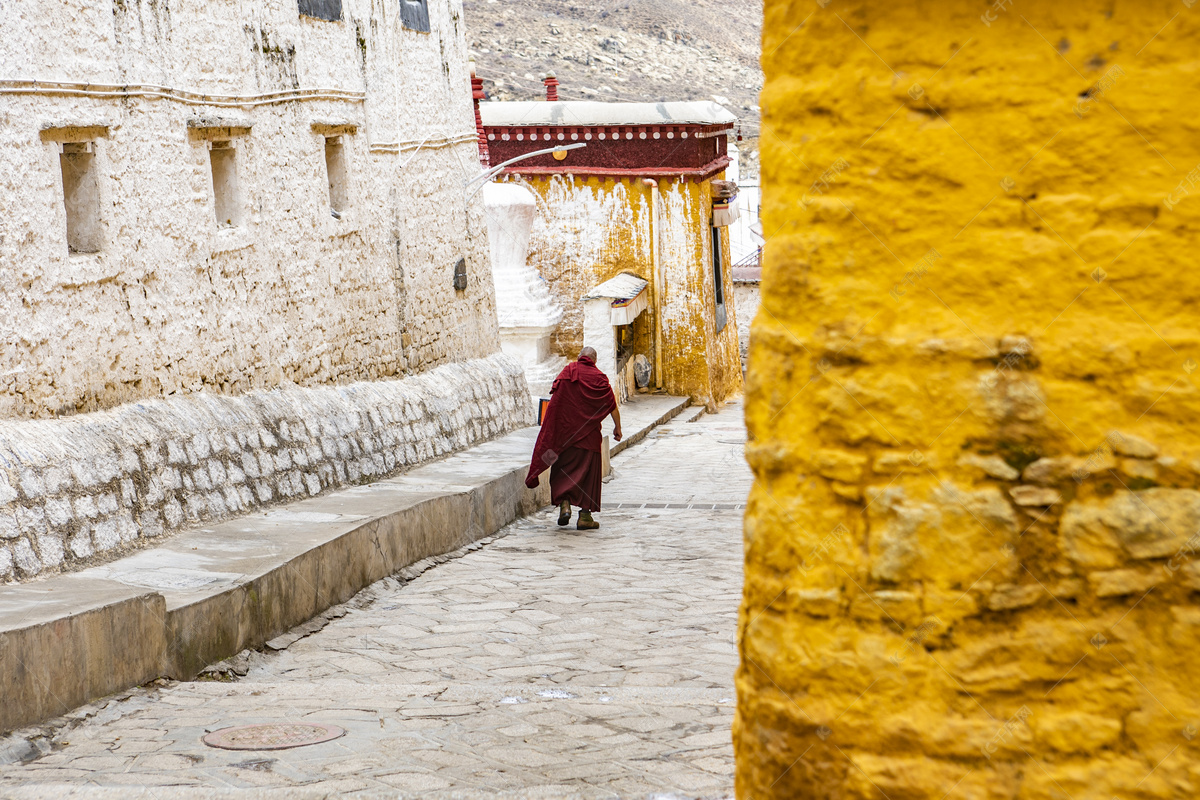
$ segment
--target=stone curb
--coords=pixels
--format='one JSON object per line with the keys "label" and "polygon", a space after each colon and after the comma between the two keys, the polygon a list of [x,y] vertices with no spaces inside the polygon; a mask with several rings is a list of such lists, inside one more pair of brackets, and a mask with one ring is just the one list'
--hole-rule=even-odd
{"label": "stone curb", "polygon": [[[625,437],[622,441],[611,445],[609,449],[609,456],[615,456],[631,446],[640,442],[656,427],[673,419],[690,406],[690,401],[684,399],[681,403],[674,405],[667,409],[659,416],[641,427],[636,431]],[[625,408],[621,412],[625,414]]]}
{"label": "stone curb", "polygon": [[[570,785],[542,787],[523,791],[458,790],[409,792],[399,790],[385,792],[377,791],[349,792],[298,787],[258,789],[208,788],[170,786],[151,789],[139,787],[83,787],[65,784],[42,784],[38,786],[0,790],[0,800],[126,800],[141,798],[148,800],[169,797],[173,800],[339,800],[344,797],[359,800],[408,800],[419,797],[423,800],[587,800],[596,796],[593,791],[583,795]],[[612,800],[723,800],[733,800],[732,795],[699,797],[694,795],[663,792],[616,798]]]}
{"label": "stone curb", "polygon": [[[329,608],[350,599],[364,587],[422,559],[448,552],[494,533],[509,522],[549,504],[548,476],[535,491],[524,487],[525,465],[518,458],[532,449],[531,429],[526,429],[395,479],[319,497],[286,507],[295,514],[334,516],[339,505],[362,505],[363,489],[375,489],[374,505],[391,501],[392,509],[330,524],[273,525],[277,530],[258,529],[257,553],[232,553],[216,574],[238,573],[210,588],[148,592],[133,585],[140,579],[122,571],[124,560],[135,573],[139,556],[185,556],[191,549],[205,556],[228,547],[246,518],[176,536],[164,545],[97,568],[7,589],[0,597],[0,645],[0,730],[7,730],[55,716],[94,699],[162,677],[189,681],[206,665],[263,644]],[[441,492],[419,472],[452,469],[465,460],[480,476],[470,485],[445,485]],[[251,560],[244,572],[237,561]]]}
{"label": "stone curb", "polygon": [[[333,606],[343,603],[367,586],[423,559],[447,553],[496,533],[506,525],[549,504],[548,471],[537,489],[526,489],[524,479],[537,428],[526,428],[387,480],[341,490],[290,505],[180,534],[158,546],[88,570],[0,589],[0,733],[48,719],[101,697],[163,677],[189,681],[206,666],[250,648],[257,648]],[[664,398],[630,415],[637,427],[617,453],[687,407],[686,399]]]}

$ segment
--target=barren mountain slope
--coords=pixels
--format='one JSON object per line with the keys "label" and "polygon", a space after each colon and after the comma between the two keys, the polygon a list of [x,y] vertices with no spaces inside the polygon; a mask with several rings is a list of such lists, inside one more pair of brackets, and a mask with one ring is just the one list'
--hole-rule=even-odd
{"label": "barren mountain slope", "polygon": [[758,64],[763,0],[619,0],[615,2],[582,2],[578,0],[463,0],[469,46],[490,98],[500,100],[544,98],[543,74],[553,71],[560,82],[561,99],[648,101],[716,99],[739,117],[744,138],[742,165],[744,173],[756,174],[755,154],[759,123],[758,94],[763,78]]}

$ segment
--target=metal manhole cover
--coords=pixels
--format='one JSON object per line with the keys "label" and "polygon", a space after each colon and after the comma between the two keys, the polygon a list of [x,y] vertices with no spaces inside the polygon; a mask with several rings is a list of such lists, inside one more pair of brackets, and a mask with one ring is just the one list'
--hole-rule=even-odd
{"label": "metal manhole cover", "polygon": [[320,723],[273,723],[229,727],[212,732],[203,737],[203,742],[210,747],[231,750],[276,750],[298,747],[326,742],[343,736],[346,731],[335,725]]}

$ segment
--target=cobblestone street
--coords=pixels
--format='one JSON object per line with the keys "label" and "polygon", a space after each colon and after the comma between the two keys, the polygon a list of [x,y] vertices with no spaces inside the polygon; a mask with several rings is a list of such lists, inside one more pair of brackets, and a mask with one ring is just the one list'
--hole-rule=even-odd
{"label": "cobblestone street", "polygon": [[[409,580],[388,578],[323,616],[327,621],[274,640],[264,653],[253,653],[220,678],[146,688],[89,706],[53,723],[53,750],[41,758],[0,768],[0,797],[184,797],[243,796],[332,797],[354,792],[431,797],[647,797],[723,797],[731,795],[736,613],[741,590],[742,516],[751,478],[741,454],[745,438],[740,400],[694,422],[674,421],[613,459],[614,478],[606,485],[600,530],[584,533],[554,525],[556,510],[547,508]],[[209,748],[200,741],[206,732],[237,724],[314,720],[344,727],[347,735],[326,743],[288,750],[241,752]]]}

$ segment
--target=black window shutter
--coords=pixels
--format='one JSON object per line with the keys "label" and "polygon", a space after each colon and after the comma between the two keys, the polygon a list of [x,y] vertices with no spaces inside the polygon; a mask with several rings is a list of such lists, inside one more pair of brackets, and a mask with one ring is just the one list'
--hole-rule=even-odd
{"label": "black window shutter", "polygon": [[403,26],[414,31],[425,32],[430,32],[430,26],[427,0],[400,0],[401,19]]}
{"label": "black window shutter", "polygon": [[298,0],[299,14],[330,21],[340,21],[342,14],[342,0]]}

